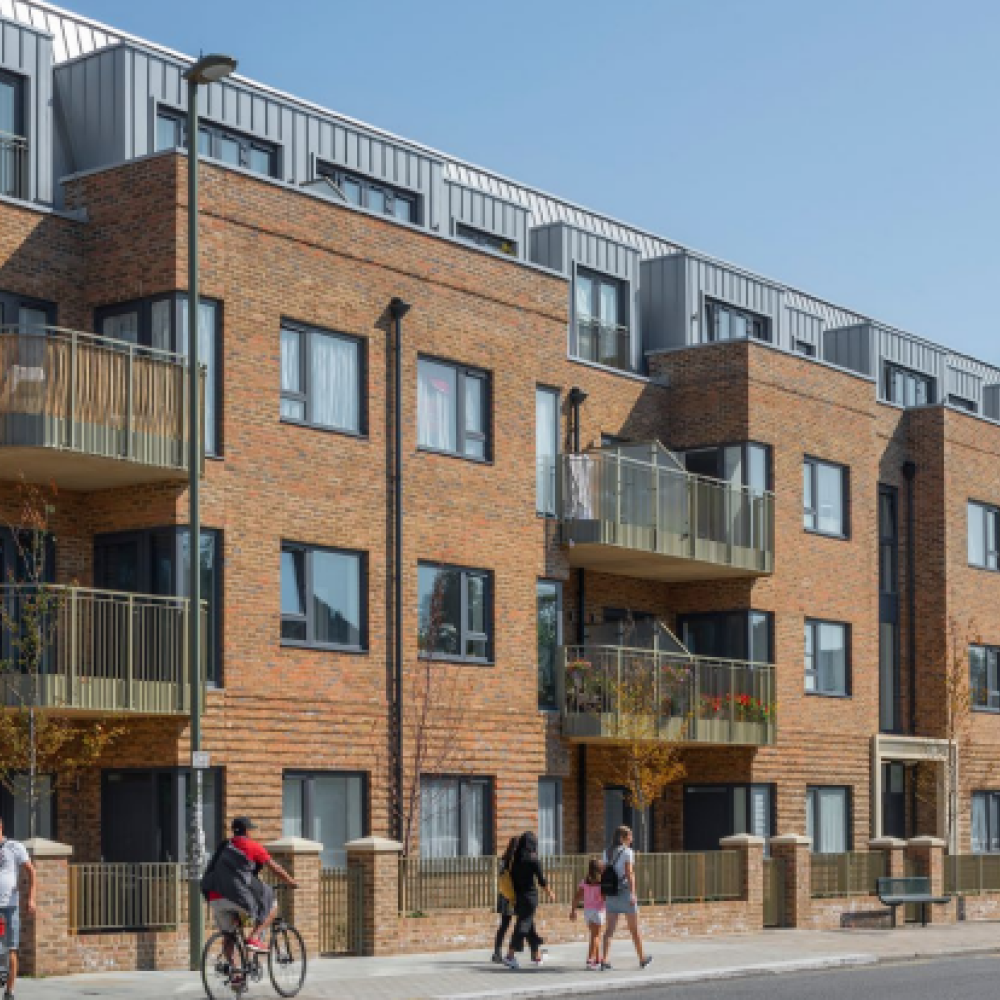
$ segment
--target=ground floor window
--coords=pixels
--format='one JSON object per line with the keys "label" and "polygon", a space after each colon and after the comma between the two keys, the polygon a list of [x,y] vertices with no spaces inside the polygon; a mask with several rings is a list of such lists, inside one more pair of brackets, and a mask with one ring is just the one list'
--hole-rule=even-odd
{"label": "ground floor window", "polygon": [[717,851],[721,840],[729,836],[746,833],[764,838],[765,844],[773,834],[774,814],[774,797],[773,786],[768,784],[716,784],[710,785],[687,785],[684,790],[684,851]]}
{"label": "ground floor window", "polygon": [[971,846],[973,853],[1000,853],[1000,792],[994,791],[974,792],[972,799]]}
{"label": "ground floor window", "polygon": [[426,858],[481,856],[493,850],[489,818],[491,814],[491,781],[484,778],[460,778],[440,777],[423,779],[421,784],[420,821],[420,855]]}
{"label": "ground floor window", "polygon": [[283,777],[282,800],[282,835],[308,839],[322,843],[321,862],[324,867],[342,867],[346,865],[346,843],[363,836],[365,829],[365,775],[322,772],[288,772]]}
{"label": "ground floor window", "polygon": [[0,786],[0,809],[5,835],[14,840],[24,841],[34,836],[55,840],[55,805],[54,782],[51,775],[37,775],[35,822],[33,831],[30,822],[29,789],[28,776],[24,774],[10,775],[11,788]]}
{"label": "ground floor window", "polygon": [[844,787],[809,787],[807,791],[807,836],[812,839],[812,849],[814,853],[842,853],[850,850],[850,802],[849,789]]}
{"label": "ground floor window", "polygon": [[539,850],[542,855],[550,856],[562,854],[562,782],[560,778],[539,778],[538,791],[538,834]]}
{"label": "ground floor window", "polygon": [[651,852],[653,842],[653,811],[651,805],[641,810],[630,805],[628,791],[620,787],[606,787],[604,791],[605,843],[609,849],[614,842],[614,833],[620,825],[628,826],[633,832],[633,847],[639,852]]}

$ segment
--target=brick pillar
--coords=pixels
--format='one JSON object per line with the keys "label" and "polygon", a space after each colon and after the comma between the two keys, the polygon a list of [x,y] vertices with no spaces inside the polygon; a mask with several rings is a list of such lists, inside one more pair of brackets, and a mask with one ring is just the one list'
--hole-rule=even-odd
{"label": "brick pillar", "polygon": [[[946,840],[932,837],[918,837],[908,841],[906,848],[906,856],[908,860],[915,862],[919,870],[919,874],[929,878],[931,896],[944,896],[944,860]],[[954,921],[954,909],[949,906],[928,906],[927,911],[927,923],[947,923]]]}
{"label": "brick pillar", "polygon": [[39,976],[65,975],[68,971],[69,939],[69,859],[73,852],[72,847],[40,838],[34,838],[24,843],[36,871],[36,915],[28,916],[26,912],[27,896],[22,878],[21,907],[20,974]]}
{"label": "brick pillar", "polygon": [[900,878],[905,876],[905,853],[907,844],[905,840],[888,837],[880,837],[869,841],[869,851],[882,851],[885,855],[885,877]]}
{"label": "brick pillar", "polygon": [[399,905],[399,862],[403,847],[398,842],[378,837],[368,837],[350,842],[346,845],[348,869],[360,868],[362,872],[362,955],[371,956],[394,954],[398,949]]}
{"label": "brick pillar", "polygon": [[735,850],[742,854],[742,876],[741,897],[746,903],[747,925],[753,929],[762,929],[764,924],[764,873],[763,869],[764,849],[764,842],[763,838],[745,834],[740,834],[720,840],[721,850]]}
{"label": "brick pillar", "polygon": [[320,882],[321,870],[320,853],[323,847],[321,843],[294,837],[286,837],[266,845],[268,851],[273,857],[298,883],[298,888],[292,890],[279,888],[283,901],[282,914],[302,935],[308,956],[320,956]]}
{"label": "brick pillar", "polygon": [[784,927],[808,927],[812,914],[812,899],[811,878],[812,838],[794,834],[771,837],[771,852],[774,859],[784,864],[785,907]]}

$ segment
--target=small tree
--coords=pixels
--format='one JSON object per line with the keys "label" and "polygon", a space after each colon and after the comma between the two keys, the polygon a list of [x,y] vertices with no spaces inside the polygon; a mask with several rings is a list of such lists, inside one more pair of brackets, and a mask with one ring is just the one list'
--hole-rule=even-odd
{"label": "small tree", "polygon": [[123,727],[103,720],[75,720],[60,713],[60,705],[51,698],[46,699],[44,687],[57,636],[64,599],[62,590],[49,584],[49,549],[54,540],[50,528],[57,493],[54,485],[47,490],[22,480],[19,486],[19,522],[8,524],[20,573],[12,570],[0,604],[0,640],[3,650],[0,669],[0,783],[14,795],[27,800],[30,837],[37,834],[37,816],[42,798],[54,789],[44,787],[39,776],[58,773],[64,776],[92,766]]}

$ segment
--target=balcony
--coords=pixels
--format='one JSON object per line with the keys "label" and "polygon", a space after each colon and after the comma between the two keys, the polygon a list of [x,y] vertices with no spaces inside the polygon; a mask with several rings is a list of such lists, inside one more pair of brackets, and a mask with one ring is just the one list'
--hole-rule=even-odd
{"label": "balcony", "polygon": [[627,326],[604,323],[595,319],[578,319],[577,324],[577,356],[582,359],[626,371],[634,371],[631,354],[630,330]]}
{"label": "balcony", "polygon": [[701,658],[678,652],[619,646],[590,645],[563,647],[557,678],[557,699],[562,711],[563,736],[575,742],[623,743],[638,740],[660,740],[679,743],[736,746],[772,746],[776,741],[775,670],[771,664]]}
{"label": "balcony", "polygon": [[621,575],[666,581],[683,581],[761,576],[774,572],[774,494],[691,475],[668,450],[655,442],[562,456],[558,481],[561,530],[570,565]]}
{"label": "balcony", "polygon": [[23,200],[28,198],[29,152],[27,138],[0,131],[0,196]]}
{"label": "balcony", "polygon": [[[26,633],[4,629],[0,639],[3,649],[3,662],[0,666],[0,707],[35,706],[65,713],[182,716],[189,713],[188,599],[154,596],[65,586],[24,584],[0,586],[7,622],[25,622],[35,616],[41,623],[34,633],[43,637],[42,667],[35,678],[17,668],[26,655]],[[202,637],[207,636],[207,608],[202,606]]]}
{"label": "balcony", "polygon": [[164,481],[184,481],[187,477],[187,431],[188,413],[187,362],[181,355],[89,334],[49,327],[0,327],[0,478],[25,478],[32,482],[53,482],[63,488],[89,490]]}

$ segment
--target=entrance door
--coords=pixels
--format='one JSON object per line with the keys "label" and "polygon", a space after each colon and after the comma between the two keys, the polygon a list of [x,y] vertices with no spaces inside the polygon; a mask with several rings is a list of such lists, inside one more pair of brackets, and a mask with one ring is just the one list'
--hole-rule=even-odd
{"label": "entrance door", "polygon": [[137,536],[127,538],[102,540],[95,547],[95,586],[98,588],[131,593],[141,592],[140,543]]}
{"label": "entrance door", "polygon": [[684,807],[684,849],[689,852],[718,851],[720,840],[732,834],[731,796],[733,791],[730,786],[704,786],[700,787],[689,787],[685,790]]}
{"label": "entrance door", "polygon": [[106,773],[102,793],[102,856],[106,862],[146,862],[163,860],[163,846],[159,818],[161,805],[157,778],[165,776],[147,771]]}
{"label": "entrance door", "polygon": [[900,839],[906,839],[906,818],[905,801],[906,775],[905,766],[900,763],[887,762],[882,764],[882,832],[884,836]]}

